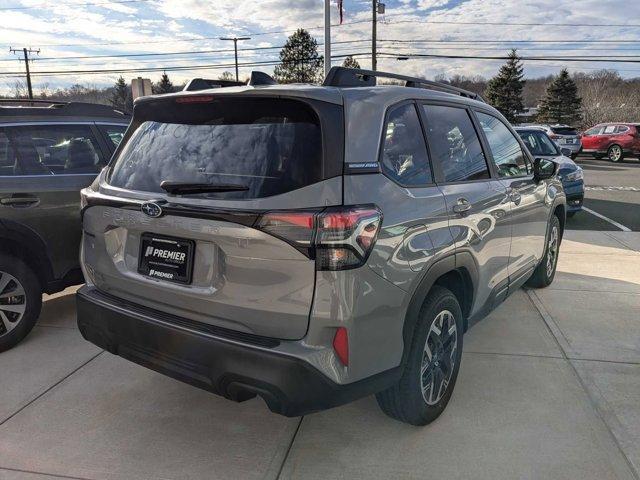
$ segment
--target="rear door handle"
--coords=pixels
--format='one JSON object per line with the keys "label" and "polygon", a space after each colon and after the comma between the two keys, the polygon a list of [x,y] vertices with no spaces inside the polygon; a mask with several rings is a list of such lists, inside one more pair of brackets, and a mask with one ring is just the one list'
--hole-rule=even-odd
{"label": "rear door handle", "polygon": [[10,197],[0,198],[0,205],[10,206],[16,208],[25,208],[37,206],[40,202],[39,198],[35,196],[12,196]]}
{"label": "rear door handle", "polygon": [[453,206],[453,210],[456,214],[457,213],[461,214],[471,209],[472,206],[470,202],[465,198],[460,198],[457,200],[457,204]]}

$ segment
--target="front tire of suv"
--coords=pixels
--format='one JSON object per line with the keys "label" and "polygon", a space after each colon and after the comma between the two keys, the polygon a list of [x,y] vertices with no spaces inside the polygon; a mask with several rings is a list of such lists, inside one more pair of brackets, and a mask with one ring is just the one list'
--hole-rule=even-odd
{"label": "front tire of suv", "polygon": [[526,286],[533,288],[543,288],[548,286],[552,283],[555,276],[562,233],[559,218],[554,214],[551,219],[547,235],[546,242],[545,253],[540,263],[535,270],[533,274],[526,283]]}
{"label": "front tire of suv", "polygon": [[621,146],[616,144],[610,146],[607,152],[607,156],[609,160],[615,163],[622,162],[624,159],[624,152]]}
{"label": "front tire of suv", "polygon": [[40,283],[32,270],[23,262],[16,258],[0,254],[0,352],[10,349],[27,336],[34,326],[39,316],[41,310],[42,294]]}
{"label": "front tire of suv", "polygon": [[383,412],[394,419],[417,426],[423,426],[432,422],[443,412],[451,397],[459,370],[462,353],[463,329],[462,312],[458,301],[453,293],[447,289],[439,286],[434,286],[425,301],[420,311],[404,371],[398,383],[375,396]]}

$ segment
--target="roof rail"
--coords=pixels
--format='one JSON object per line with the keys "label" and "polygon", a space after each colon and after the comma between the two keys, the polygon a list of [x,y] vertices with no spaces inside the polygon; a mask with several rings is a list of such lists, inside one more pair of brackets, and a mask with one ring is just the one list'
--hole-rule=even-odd
{"label": "roof rail", "polygon": [[[54,115],[58,115],[62,116],[67,115],[111,117],[128,117],[129,115],[108,105],[83,102],[76,102],[49,100],[12,99],[0,99],[0,116],[7,116]],[[12,105],[17,103],[25,103],[28,105]],[[13,104],[11,105],[2,105],[4,104]]]}
{"label": "roof rail", "polygon": [[237,86],[242,86],[247,83],[231,80],[209,79],[197,78],[193,78],[187,83],[183,89],[183,91],[193,91],[204,90],[214,88],[219,88]]}
{"label": "roof rail", "polygon": [[440,91],[454,94],[484,102],[484,99],[479,94],[444,83],[440,82],[432,81],[416,77],[412,77],[393,73],[341,67],[335,67],[331,68],[323,83],[324,86],[330,86],[346,88],[352,87],[377,86],[377,78],[385,78],[399,80],[405,82],[404,87],[421,88]]}

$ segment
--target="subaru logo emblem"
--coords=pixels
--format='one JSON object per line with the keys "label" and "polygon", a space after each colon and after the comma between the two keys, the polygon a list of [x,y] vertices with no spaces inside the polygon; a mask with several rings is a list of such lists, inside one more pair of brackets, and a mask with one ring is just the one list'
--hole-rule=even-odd
{"label": "subaru logo emblem", "polygon": [[141,211],[148,216],[155,218],[160,217],[163,213],[162,209],[157,203],[151,202],[146,202],[141,205]]}

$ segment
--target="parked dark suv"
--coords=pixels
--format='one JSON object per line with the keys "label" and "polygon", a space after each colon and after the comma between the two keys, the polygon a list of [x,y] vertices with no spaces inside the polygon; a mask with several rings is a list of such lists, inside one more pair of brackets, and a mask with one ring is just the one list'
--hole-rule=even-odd
{"label": "parked dark suv", "polygon": [[[497,111],[464,90],[415,78],[335,67],[322,85],[277,85],[264,75],[253,75],[247,86],[178,93],[136,100],[132,123],[108,168],[83,193],[83,236],[81,260],[87,283],[77,294],[78,325],[85,338],[110,352],[238,402],[259,395],[272,411],[292,416],[329,408],[375,392],[385,413],[410,424],[423,425],[438,417],[450,399],[461,362],[463,331],[524,284],[542,288],[553,281],[567,204],[552,161],[532,158],[520,138]],[[380,75],[403,81],[406,86],[375,86]]]}
{"label": "parked dark suv", "polygon": [[40,313],[42,292],[53,293],[83,281],[78,259],[81,231],[79,214],[80,204],[80,190],[90,184],[109,159],[127,127],[130,117],[107,106],[79,103],[13,100],[0,100],[0,351],[8,349],[27,335],[34,325]]}

